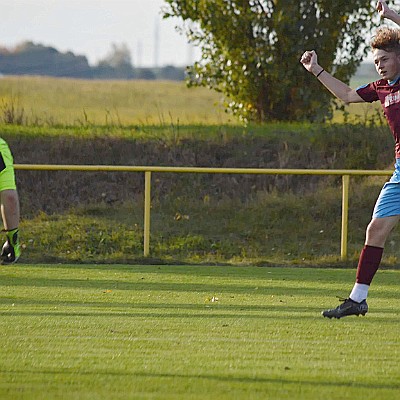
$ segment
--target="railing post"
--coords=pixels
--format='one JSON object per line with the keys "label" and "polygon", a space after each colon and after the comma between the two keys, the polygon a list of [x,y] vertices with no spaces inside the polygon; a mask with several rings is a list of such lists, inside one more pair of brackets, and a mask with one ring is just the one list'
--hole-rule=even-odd
{"label": "railing post", "polygon": [[145,182],[144,205],[144,255],[145,257],[149,256],[150,252],[149,247],[150,249],[150,224],[151,202],[151,171],[145,171]]}
{"label": "railing post", "polygon": [[349,198],[349,189],[350,175],[343,175],[342,178],[342,215],[341,238],[341,259],[344,260],[347,258],[347,250],[348,228],[348,220]]}

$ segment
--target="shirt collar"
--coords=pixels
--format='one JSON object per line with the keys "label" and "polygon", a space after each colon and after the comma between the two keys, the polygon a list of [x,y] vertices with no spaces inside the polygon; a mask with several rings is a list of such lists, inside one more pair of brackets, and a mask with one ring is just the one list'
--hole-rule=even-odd
{"label": "shirt collar", "polygon": [[398,82],[400,78],[400,76],[397,77],[397,78],[391,81],[388,80],[388,84],[391,86],[395,85],[397,82],[398,84]]}

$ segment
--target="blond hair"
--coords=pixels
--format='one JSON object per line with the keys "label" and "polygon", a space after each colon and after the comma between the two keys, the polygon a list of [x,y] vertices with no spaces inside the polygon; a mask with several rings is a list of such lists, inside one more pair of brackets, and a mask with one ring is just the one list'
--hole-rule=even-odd
{"label": "blond hair", "polygon": [[394,52],[400,55],[400,30],[398,29],[386,27],[382,27],[377,30],[376,35],[372,38],[371,45],[372,49],[378,49],[383,50],[389,52]]}

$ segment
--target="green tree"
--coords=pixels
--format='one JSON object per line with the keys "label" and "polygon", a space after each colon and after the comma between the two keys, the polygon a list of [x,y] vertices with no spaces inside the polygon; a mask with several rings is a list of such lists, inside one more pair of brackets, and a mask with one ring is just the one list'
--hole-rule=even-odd
{"label": "green tree", "polygon": [[190,41],[202,49],[202,59],[188,69],[188,85],[205,86],[221,92],[226,97],[226,109],[245,120],[251,119],[260,121],[281,120],[320,120],[332,114],[332,96],[309,74],[305,72],[299,61],[304,50],[316,50],[321,64],[341,80],[348,82],[370,47],[367,38],[370,31],[377,21],[371,0],[270,0],[165,0],[164,18],[177,17],[183,22],[181,27]]}
{"label": "green tree", "polygon": [[62,53],[54,48],[35,43],[28,41],[19,44],[13,49],[0,48],[0,73],[18,75],[43,75],[61,77],[78,77],[91,78],[93,73],[86,57],[82,56],[78,56],[70,52]]}
{"label": "green tree", "polygon": [[130,51],[128,47],[125,43],[119,45],[114,43],[111,46],[111,50],[104,60],[101,60],[98,64],[95,71],[95,77],[101,77],[123,79],[132,79],[134,76],[134,71],[131,60],[131,55]]}

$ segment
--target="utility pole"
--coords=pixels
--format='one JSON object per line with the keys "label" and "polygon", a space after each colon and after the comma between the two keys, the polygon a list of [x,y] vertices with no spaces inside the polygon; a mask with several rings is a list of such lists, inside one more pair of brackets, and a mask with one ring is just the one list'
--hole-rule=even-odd
{"label": "utility pole", "polygon": [[142,65],[143,51],[143,44],[141,40],[138,40],[137,43],[137,53],[136,57],[137,63],[136,61],[136,66],[140,68],[144,65]]}
{"label": "utility pole", "polygon": [[159,66],[159,61],[160,41],[160,26],[159,19],[157,18],[155,23],[154,40],[154,67],[158,68]]}

